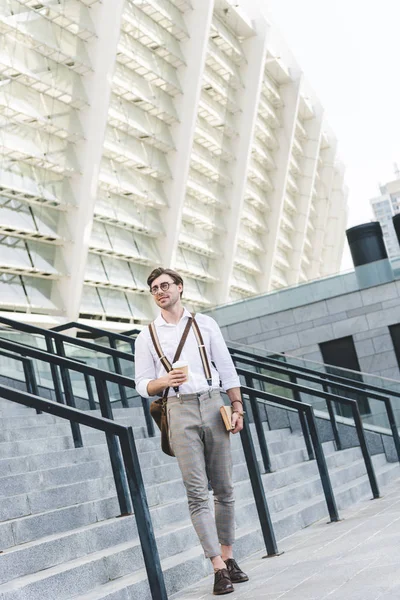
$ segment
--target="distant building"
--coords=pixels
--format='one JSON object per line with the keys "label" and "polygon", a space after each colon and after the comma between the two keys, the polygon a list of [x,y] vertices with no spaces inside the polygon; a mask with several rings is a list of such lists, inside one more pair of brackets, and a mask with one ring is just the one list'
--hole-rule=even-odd
{"label": "distant building", "polygon": [[393,216],[400,213],[400,173],[396,165],[396,179],[392,181],[380,186],[381,195],[370,200],[371,205],[375,219],[380,222],[382,229],[385,243],[389,257],[393,258],[400,255],[400,250],[392,220]]}

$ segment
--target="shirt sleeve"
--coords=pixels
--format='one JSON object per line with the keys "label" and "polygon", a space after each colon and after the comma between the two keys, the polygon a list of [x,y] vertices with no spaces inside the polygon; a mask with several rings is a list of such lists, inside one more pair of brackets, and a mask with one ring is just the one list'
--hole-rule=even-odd
{"label": "shirt sleeve", "polygon": [[146,390],[149,382],[157,378],[156,369],[154,362],[153,357],[146,339],[143,332],[137,338],[135,344],[135,383],[136,389],[140,396],[147,398],[151,397]]}
{"label": "shirt sleeve", "polygon": [[240,387],[240,380],[227,347],[221,331],[215,320],[210,317],[210,335],[211,359],[215,364],[219,374],[223,389],[226,391],[232,388]]}

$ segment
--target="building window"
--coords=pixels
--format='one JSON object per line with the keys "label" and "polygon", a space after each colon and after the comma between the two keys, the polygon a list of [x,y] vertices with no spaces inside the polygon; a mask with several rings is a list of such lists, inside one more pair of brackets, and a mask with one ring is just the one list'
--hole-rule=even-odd
{"label": "building window", "polygon": [[389,330],[391,337],[396,357],[399,367],[400,369],[400,324],[397,324],[389,326]]}
{"label": "building window", "polygon": [[[352,335],[319,344],[320,349],[326,368],[326,372],[331,374],[343,376],[362,382],[363,380],[361,373],[356,373],[353,371],[360,371],[360,367]],[[370,414],[371,410],[369,404],[368,399],[356,393],[344,391],[334,386],[329,386],[329,391],[332,393],[357,400],[359,408],[361,414]],[[336,414],[346,417],[352,417],[351,408],[339,403],[335,403]],[[343,372],[342,369],[349,369],[354,372]]]}

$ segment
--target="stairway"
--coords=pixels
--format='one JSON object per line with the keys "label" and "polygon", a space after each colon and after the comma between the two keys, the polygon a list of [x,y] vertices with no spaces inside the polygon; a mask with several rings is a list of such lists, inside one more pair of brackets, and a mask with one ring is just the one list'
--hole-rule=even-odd
{"label": "stairway", "polygon": [[[104,434],[82,427],[85,448],[74,449],[69,423],[49,415],[36,415],[34,410],[0,399],[0,551],[0,600],[61,600],[75,598],[81,600],[151,600],[134,516],[120,517]],[[146,438],[145,423],[141,408],[115,409],[115,420],[133,427],[168,593],[172,594],[210,574],[209,561],[205,560],[190,522],[184,490],[176,460],[163,454],[159,448],[159,438]],[[315,461],[307,461],[303,437],[286,429],[265,432],[275,472],[262,476],[277,538],[281,539],[322,518],[327,518],[327,511]],[[235,549],[238,560],[264,548],[239,436],[233,436],[232,443],[237,509],[237,541]],[[358,447],[336,452],[331,441],[324,448],[339,510],[372,494]],[[384,455],[375,455],[373,460],[381,487],[398,476],[398,463],[387,463]]]}

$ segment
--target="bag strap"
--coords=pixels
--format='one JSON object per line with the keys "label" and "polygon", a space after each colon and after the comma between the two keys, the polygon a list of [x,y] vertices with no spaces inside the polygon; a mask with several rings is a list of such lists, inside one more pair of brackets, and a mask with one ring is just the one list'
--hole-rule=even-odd
{"label": "bag strap", "polygon": [[[167,358],[163,353],[155,327],[154,322],[152,322],[149,326],[150,333],[152,340],[154,346],[158,356],[166,371],[169,372],[172,370],[172,365]],[[189,318],[183,333],[175,354],[172,363],[178,361],[187,338],[192,324],[193,318]]]}
{"label": "bag strap", "polygon": [[205,346],[201,332],[197,322],[193,314],[193,320],[192,324],[195,336],[198,344],[200,355],[202,362],[204,371],[209,387],[212,387],[212,376],[209,362],[206,351]]}

